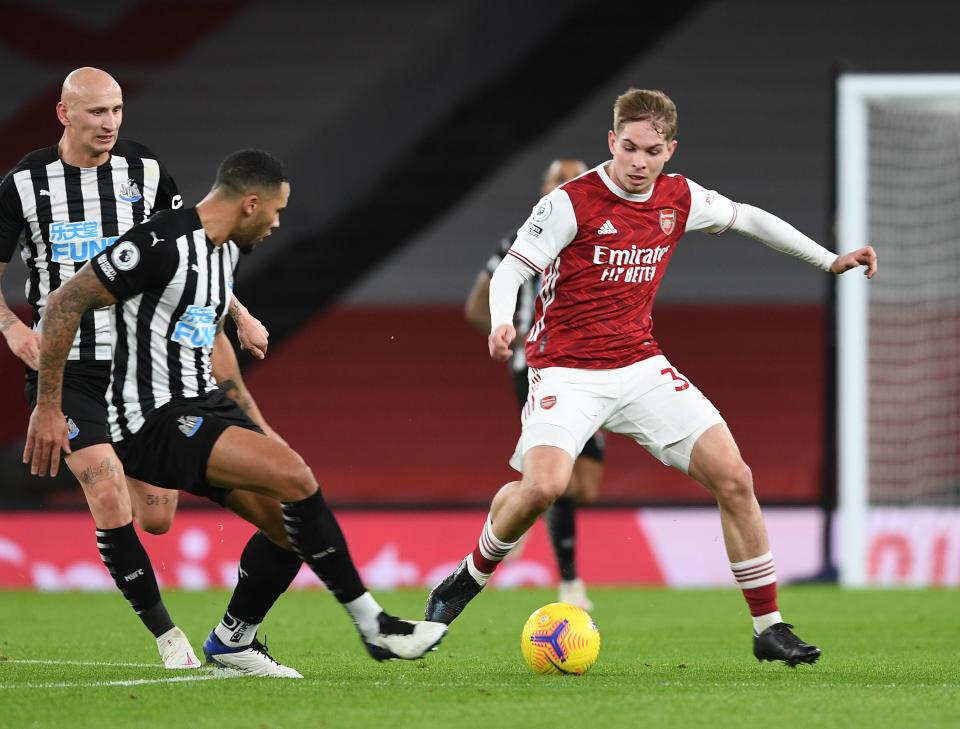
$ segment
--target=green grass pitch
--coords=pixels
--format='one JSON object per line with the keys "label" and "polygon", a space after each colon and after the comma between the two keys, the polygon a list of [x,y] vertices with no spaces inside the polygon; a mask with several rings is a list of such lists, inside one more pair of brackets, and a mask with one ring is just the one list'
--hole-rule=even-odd
{"label": "green grass pitch", "polygon": [[[244,678],[212,679],[207,672],[167,672],[159,668],[155,645],[118,594],[44,594],[0,591],[0,728],[166,727],[248,729],[307,727],[413,727],[453,729],[523,727],[712,727],[960,728],[960,592],[952,590],[845,591],[830,587],[794,587],[781,590],[781,608],[802,637],[821,646],[825,654],[817,665],[794,668],[755,661],[750,652],[749,620],[738,592],[595,587],[591,590],[603,642],[598,664],[584,677],[539,677],[530,672],[519,655],[519,633],[529,612],[555,598],[553,590],[490,591],[479,596],[453,627],[438,651],[421,661],[377,664],[367,657],[346,616],[329,595],[316,591],[294,593],[281,598],[264,627],[272,653],[307,676],[301,681]],[[226,592],[170,592],[166,601],[197,650],[228,601]],[[402,591],[378,595],[386,608],[403,616],[419,616],[426,592]]]}

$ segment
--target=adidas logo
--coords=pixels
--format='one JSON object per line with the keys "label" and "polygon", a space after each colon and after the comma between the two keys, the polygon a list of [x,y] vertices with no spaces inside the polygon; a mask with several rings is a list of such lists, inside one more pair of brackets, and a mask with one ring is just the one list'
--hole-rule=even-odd
{"label": "adidas logo", "polygon": [[618,232],[616,228],[612,224],[610,220],[606,220],[602,226],[597,230],[597,235],[604,235],[617,234]]}

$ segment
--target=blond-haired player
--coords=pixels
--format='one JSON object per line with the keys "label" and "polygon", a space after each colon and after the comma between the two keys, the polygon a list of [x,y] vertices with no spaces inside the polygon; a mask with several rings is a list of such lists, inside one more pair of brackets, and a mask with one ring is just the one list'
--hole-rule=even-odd
{"label": "blond-haired player", "polygon": [[494,498],[476,548],[453,573],[433,590],[425,607],[428,619],[450,623],[483,587],[502,558],[535,520],[565,490],[578,449],[598,427],[629,436],[662,462],[690,475],[710,491],[718,503],[726,550],[734,577],[747,600],[753,621],[753,653],[759,660],[779,660],[791,665],[816,662],[821,651],[796,637],[779,613],[774,563],[750,472],[726,423],[708,399],[666,359],[653,336],[651,306],[676,244],[687,230],[721,234],[732,229],[835,275],[863,265],[869,279],[877,270],[877,256],[870,246],[841,255],[833,254],[776,216],[752,206],[734,202],[679,175],[662,174],[676,148],[677,114],[674,103],[661,91],[630,89],[616,100],[608,145],[613,158],[540,199],[490,283],[491,330],[488,342],[492,358],[505,361],[516,333],[512,321],[517,290],[523,281],[541,272],[544,278],[534,324],[527,338],[531,399],[522,416],[522,432],[512,464],[522,472],[522,480],[505,485]]}

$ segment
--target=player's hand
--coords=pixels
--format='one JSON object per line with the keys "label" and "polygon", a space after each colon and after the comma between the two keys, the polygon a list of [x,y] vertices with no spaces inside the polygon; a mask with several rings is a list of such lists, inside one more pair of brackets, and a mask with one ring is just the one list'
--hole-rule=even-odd
{"label": "player's hand", "polygon": [[23,463],[31,463],[31,475],[56,477],[59,469],[61,450],[66,454],[71,453],[65,416],[59,408],[42,407],[37,406],[31,414],[23,457]]}
{"label": "player's hand", "polygon": [[511,345],[516,336],[516,330],[512,324],[502,324],[492,331],[488,338],[488,348],[491,357],[497,361],[504,362],[510,359],[513,353]]}
{"label": "player's hand", "polygon": [[18,320],[4,332],[10,350],[31,369],[38,370],[39,366],[39,359],[41,335]]}
{"label": "player's hand", "polygon": [[830,271],[835,274],[841,274],[849,270],[862,266],[866,267],[864,274],[868,279],[872,279],[877,271],[877,255],[872,246],[867,246],[839,256],[831,266]]}
{"label": "player's hand", "polygon": [[263,360],[267,352],[269,333],[265,326],[257,319],[245,309],[243,314],[236,321],[238,339],[242,349],[247,351],[259,360]]}

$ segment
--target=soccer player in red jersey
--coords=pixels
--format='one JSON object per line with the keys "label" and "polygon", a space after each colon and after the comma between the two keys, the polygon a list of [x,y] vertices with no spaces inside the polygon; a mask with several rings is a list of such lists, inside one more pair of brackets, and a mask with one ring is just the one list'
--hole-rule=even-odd
{"label": "soccer player in red jersey", "polygon": [[535,322],[525,342],[530,374],[530,394],[522,414],[522,433],[511,464],[522,473],[522,480],[508,483],[496,495],[476,547],[453,573],[430,592],[425,617],[449,624],[484,586],[505,554],[566,488],[575,458],[586,441],[599,427],[631,437],[662,462],[691,475],[717,499],[730,568],[747,601],[753,621],[753,652],[759,660],[780,660],[790,665],[816,662],[821,650],[798,639],[778,610],[775,568],[751,475],[725,422],[710,401],[666,359],[652,335],[652,301],[682,233],[697,230],[719,235],[732,229],[836,275],[863,265],[868,279],[877,272],[877,256],[869,246],[842,255],[833,254],[776,216],[752,206],[734,202],[679,175],[662,173],[676,148],[677,116],[675,104],[661,91],[629,89],[614,104],[614,125],[607,138],[612,158],[542,198],[518,232],[517,239],[490,282],[491,330],[488,341],[491,358],[505,362],[516,334],[512,321],[518,288],[532,275],[543,275]]}

